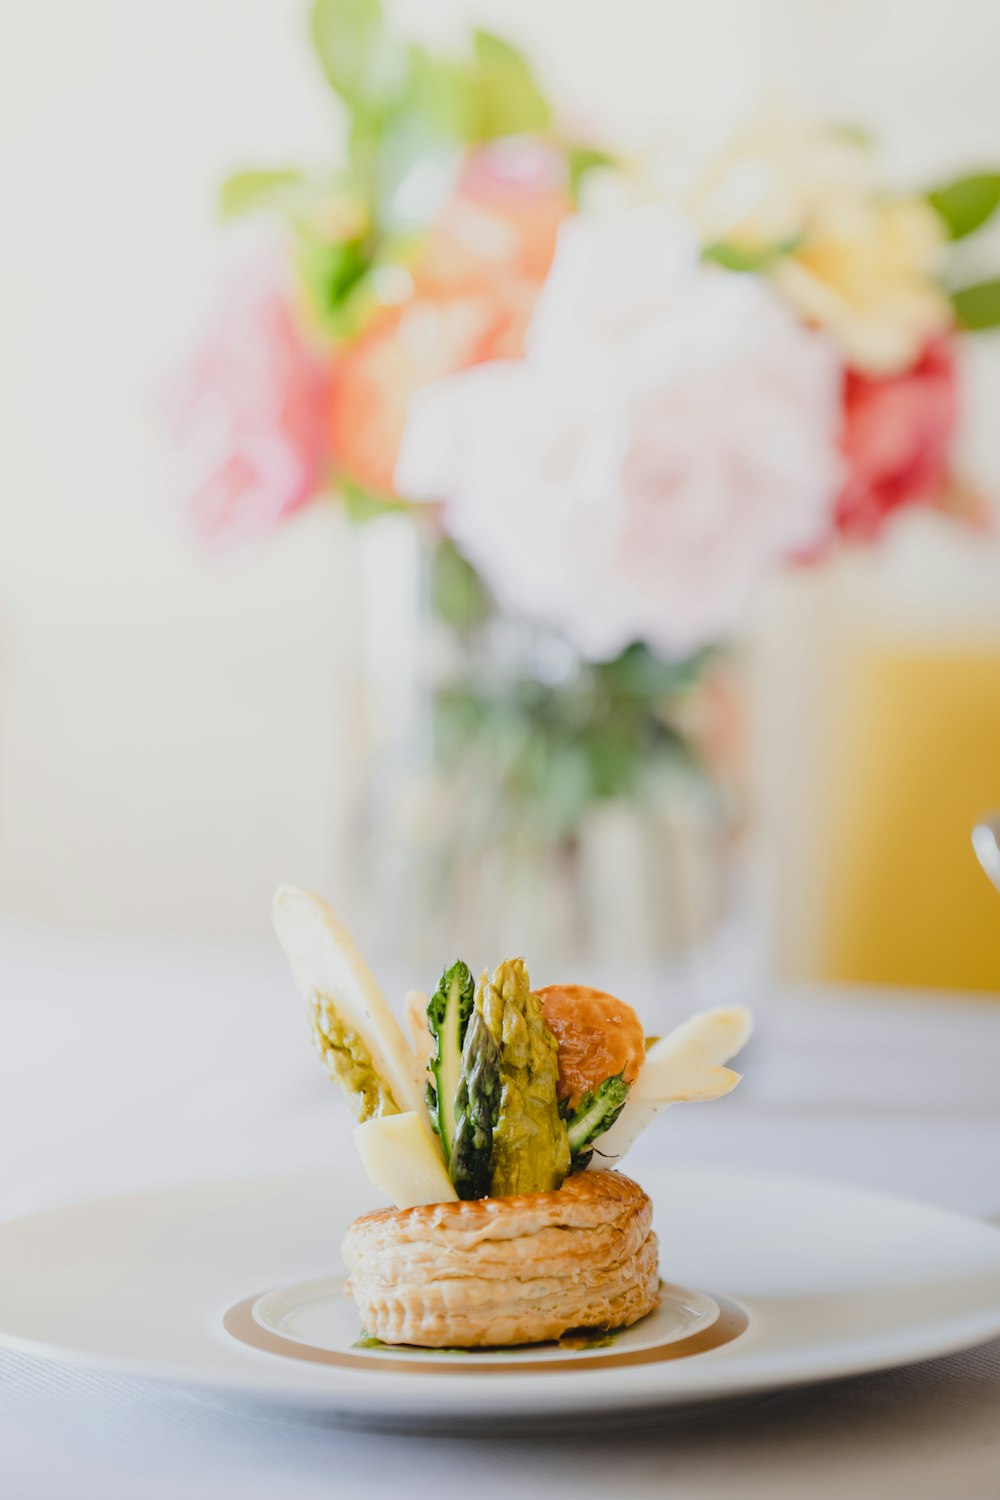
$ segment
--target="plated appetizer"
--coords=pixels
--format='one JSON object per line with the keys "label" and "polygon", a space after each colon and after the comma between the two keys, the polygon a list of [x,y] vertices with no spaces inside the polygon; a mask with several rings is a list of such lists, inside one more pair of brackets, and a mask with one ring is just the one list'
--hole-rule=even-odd
{"label": "plated appetizer", "polygon": [[366,1214],[351,1225],[342,1246],[352,1294],[367,1334],[385,1343],[438,1347],[500,1346],[550,1340],[577,1329],[609,1330],[634,1324],[659,1304],[659,1268],[651,1202],[640,1187],[616,1169],[638,1135],[661,1110],[677,1103],[710,1101],[733,1090],[741,1076],[723,1065],[747,1042],[752,1020],[745,1006],[701,1012],[663,1038],[647,1039],[634,1009],[616,997],[581,985],[552,985],[533,990],[523,959],[510,959],[475,980],[464,961],[450,964],[430,998],[414,990],[406,1000],[408,1038],[351,937],[322,898],[287,885],[275,894],[276,930],[307,1005],[314,1042],[330,1076],[342,1086],[358,1120],[354,1140],[372,1185],[394,1206]]}

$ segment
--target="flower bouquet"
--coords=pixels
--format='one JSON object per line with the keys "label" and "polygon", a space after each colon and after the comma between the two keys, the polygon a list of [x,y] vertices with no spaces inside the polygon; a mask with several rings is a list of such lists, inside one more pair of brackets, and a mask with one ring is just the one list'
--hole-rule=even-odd
{"label": "flower bouquet", "polygon": [[[221,190],[226,213],[269,212],[287,231],[281,267],[236,285],[184,388],[175,426],[190,506],[201,531],[217,542],[265,532],[307,502],[333,495],[369,530],[412,525],[422,538],[428,700],[421,741],[428,775],[404,777],[403,806],[379,784],[395,847],[414,857],[391,888],[426,892],[423,912],[391,911],[398,932],[427,934],[431,911],[523,946],[601,947],[589,914],[599,906],[645,950],[689,941],[721,905],[723,886],[676,857],[692,827],[721,872],[738,810],[727,661],[754,591],[774,568],[817,561],[835,546],[873,540],[896,511],[923,503],[982,520],[981,501],[953,470],[960,337],[1000,323],[1000,280],[956,285],[962,242],[1000,205],[1000,173],[977,173],[928,192],[892,192],[880,177],[873,144],[858,131],[765,112],[712,161],[680,165],[631,160],[560,122],[524,56],[506,40],[479,30],[463,56],[441,56],[392,32],[376,0],[315,0],[312,42],[348,127],[343,163],[327,175],[272,169],[237,173]],[[679,928],[663,916],[688,904]]]}

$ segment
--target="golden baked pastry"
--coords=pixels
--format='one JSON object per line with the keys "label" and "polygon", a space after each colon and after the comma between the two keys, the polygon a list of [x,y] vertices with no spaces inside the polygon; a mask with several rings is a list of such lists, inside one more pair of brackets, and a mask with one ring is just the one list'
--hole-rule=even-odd
{"label": "golden baked pastry", "polygon": [[646,1045],[642,1026],[634,1009],[614,996],[587,985],[549,985],[537,990],[545,1021],[557,1040],[559,1072],[558,1097],[575,1108],[588,1090],[596,1090],[606,1078],[620,1074],[628,1085],[634,1082],[645,1059]]}
{"label": "golden baked pastry", "polygon": [[366,1333],[385,1342],[431,1347],[499,1346],[553,1340],[575,1328],[608,1329],[631,1325],[659,1304],[657,1240],[651,1229],[652,1203],[637,1183],[617,1172],[594,1171],[571,1174],[558,1190],[368,1213],[349,1226],[341,1251],[350,1272],[349,1293],[355,1300]]}

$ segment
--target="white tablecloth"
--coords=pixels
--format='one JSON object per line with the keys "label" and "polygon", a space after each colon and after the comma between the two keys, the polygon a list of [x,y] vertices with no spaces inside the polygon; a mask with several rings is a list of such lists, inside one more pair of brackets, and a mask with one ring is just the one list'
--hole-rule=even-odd
{"label": "white tablecloth", "polygon": [[[654,1432],[495,1441],[362,1436],[262,1418],[258,1411],[212,1408],[180,1393],[0,1354],[0,1496],[2,1500],[278,1497],[288,1500],[334,1495],[437,1497],[459,1485],[483,1500],[518,1494],[714,1497],[824,1497],[995,1500],[1000,1493],[1000,1344],[912,1369],[789,1393],[714,1417],[673,1421]],[[187,1180],[321,1169],[342,1146],[346,1117],[304,1043],[294,996],[280,957],[268,951],[43,937],[0,933],[0,1216],[29,1212],[61,1201]],[[679,1159],[818,1173],[921,1196],[981,1215],[1000,1215],[1000,1003],[914,996],[820,993],[752,996],[760,1019],[743,1087],[723,1108],[676,1110],[636,1153],[667,1153]],[[719,994],[681,994],[651,974],[594,976],[637,1002],[651,1030],[701,1003],[735,996],[731,980]]]}

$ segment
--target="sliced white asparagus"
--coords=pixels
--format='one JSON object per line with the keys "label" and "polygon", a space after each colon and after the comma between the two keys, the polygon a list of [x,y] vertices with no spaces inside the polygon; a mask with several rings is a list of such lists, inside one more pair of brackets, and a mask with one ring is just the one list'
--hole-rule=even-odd
{"label": "sliced white asparagus", "polygon": [[622,1113],[606,1134],[597,1138],[591,1168],[611,1167],[620,1163],[636,1139],[661,1110],[679,1102],[705,1102],[726,1095],[740,1080],[740,1075],[722,1066],[744,1046],[753,1030],[752,1015],[745,1005],[698,1013],[652,1046],[631,1088]]}
{"label": "sliced white asparagus", "polygon": [[679,1063],[667,1056],[650,1066],[644,1065],[634,1086],[636,1101],[658,1104],[688,1102],[708,1102],[724,1096],[740,1083],[741,1075],[725,1067],[701,1067],[691,1064]]}
{"label": "sliced white asparagus", "polygon": [[398,1209],[402,1209],[457,1200],[457,1194],[446,1171],[434,1140],[422,1114],[409,1112],[372,1119],[355,1128],[354,1137],[361,1160],[374,1187]]}
{"label": "sliced white asparagus", "polygon": [[378,984],[343,924],[323,898],[294,886],[280,886],[276,892],[273,907],[273,922],[300,992],[310,1003],[319,995],[329,1000],[345,1026],[355,1031],[362,1040],[376,1071],[388,1086],[400,1112],[414,1111],[424,1115],[424,1072]]}
{"label": "sliced white asparagus", "polygon": [[434,1041],[427,1024],[427,1013],[428,997],[425,991],[412,989],[407,992],[404,1002],[404,1017],[411,1036],[413,1050],[421,1064],[426,1067],[434,1053]]}

